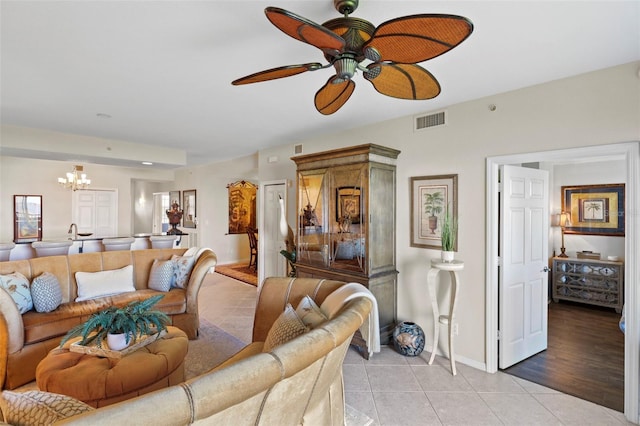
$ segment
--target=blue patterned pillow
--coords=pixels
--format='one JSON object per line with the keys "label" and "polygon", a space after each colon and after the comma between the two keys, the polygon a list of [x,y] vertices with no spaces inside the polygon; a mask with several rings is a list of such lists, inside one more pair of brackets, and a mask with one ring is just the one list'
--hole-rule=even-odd
{"label": "blue patterned pillow", "polygon": [[0,275],[0,287],[3,287],[7,291],[14,301],[18,309],[21,314],[27,312],[33,308],[33,303],[30,289],[29,280],[22,274],[18,272],[6,275]]}
{"label": "blue patterned pillow", "polygon": [[181,288],[185,288],[188,282],[191,271],[195,262],[195,256],[181,256],[173,255],[171,259],[174,264],[174,281],[172,285],[174,287]]}
{"label": "blue patterned pillow", "polygon": [[62,292],[57,278],[53,273],[45,272],[33,280],[31,286],[31,293],[34,307],[37,312],[50,312],[58,308],[62,301]]}
{"label": "blue patterned pillow", "polygon": [[151,267],[151,271],[149,277],[148,287],[157,291],[166,292],[170,290],[174,281],[174,262],[171,260],[162,261],[162,260],[155,259]]}

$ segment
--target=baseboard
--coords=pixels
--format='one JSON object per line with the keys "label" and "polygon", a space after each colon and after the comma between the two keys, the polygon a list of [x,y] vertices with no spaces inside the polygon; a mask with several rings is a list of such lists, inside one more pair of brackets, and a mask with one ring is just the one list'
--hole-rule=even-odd
{"label": "baseboard", "polygon": [[[456,354],[455,359],[456,363],[460,363],[482,371],[487,373],[487,365],[486,363],[475,360]],[[448,359],[448,354],[445,354],[442,350],[437,350],[435,354],[444,358]],[[425,351],[432,352],[432,347],[425,346]]]}

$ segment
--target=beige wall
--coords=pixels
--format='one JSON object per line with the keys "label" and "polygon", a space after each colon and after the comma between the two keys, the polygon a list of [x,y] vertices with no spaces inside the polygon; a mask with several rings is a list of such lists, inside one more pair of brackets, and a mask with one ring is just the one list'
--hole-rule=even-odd
{"label": "beige wall", "polygon": [[[562,186],[612,184],[625,183],[626,177],[626,169],[624,161],[602,161],[595,164],[590,162],[574,164],[561,164],[554,166],[552,196],[554,206],[558,206],[551,213],[559,213],[562,205],[561,198]],[[618,256],[621,260],[625,257],[624,244],[625,237],[619,236],[604,236],[573,234],[565,234],[565,245],[567,254],[572,257],[576,257],[576,252],[585,250],[600,253],[603,260],[608,256]],[[559,255],[561,244],[561,234],[559,229],[553,229],[554,242],[553,247]]]}
{"label": "beige wall", "polygon": [[[402,150],[398,160],[397,215],[397,266],[399,271],[398,296],[398,319],[416,321],[430,336],[432,327],[431,310],[424,280],[430,258],[440,256],[436,251],[410,247],[410,198],[409,181],[412,176],[447,174],[457,173],[459,177],[459,251],[456,256],[465,261],[457,315],[460,329],[455,349],[460,358],[479,366],[485,364],[485,160],[490,156],[524,153],[640,140],[640,82],[637,73],[640,62],[625,65],[451,106],[447,110],[447,125],[414,133],[412,116],[392,120],[329,136],[324,135],[302,141],[305,154],[343,146],[372,142]],[[290,174],[279,177],[294,179],[293,166],[281,163],[269,164],[266,159],[274,155],[285,157],[284,152],[293,153],[293,145],[260,152],[260,175],[272,177],[274,168]],[[496,104],[496,111],[489,111],[488,104]]]}
{"label": "beige wall", "polygon": [[246,234],[228,234],[228,195],[227,184],[242,180],[258,183],[257,154],[228,161],[196,167],[176,170],[175,183],[175,190],[185,190],[196,189],[197,200],[196,213],[198,220],[197,229],[182,229],[190,234],[196,231],[199,245],[213,248],[217,255],[219,264],[231,263],[249,260],[249,253],[248,238]]}
{"label": "beige wall", "polygon": [[[447,110],[447,125],[414,133],[412,116],[371,124],[350,131],[301,140],[305,154],[338,147],[369,143],[389,146],[403,151],[398,158],[397,217],[398,316],[400,320],[412,320],[421,325],[430,336],[432,324],[430,304],[424,281],[429,259],[440,255],[436,251],[410,247],[409,236],[410,177],[417,176],[458,173],[459,179],[459,258],[465,261],[458,307],[459,336],[455,348],[460,360],[481,367],[485,362],[485,164],[486,157],[640,140],[640,81],[636,75],[640,62],[625,65],[451,106]],[[197,232],[199,244],[214,248],[221,264],[248,258],[246,236],[227,234],[227,184],[237,180],[262,181],[288,179],[294,183],[290,188],[289,221],[295,223],[295,166],[292,160],[294,143],[264,150],[256,155],[210,165],[179,169],[175,173],[174,189],[196,189],[198,197],[197,213],[199,221]],[[70,169],[70,163],[0,158],[0,241],[12,240],[11,216],[12,194],[44,193],[45,226],[51,234],[66,233],[70,219],[70,195],[58,187],[54,178]],[[124,234],[131,231],[131,179],[172,180],[173,176],[143,176],[138,169],[103,168],[99,166],[86,167],[98,187],[118,187],[120,196],[119,230]],[[396,99],[382,99],[392,107]],[[498,106],[493,112],[488,109],[489,103]],[[35,177],[32,185],[24,176]],[[278,157],[276,162],[268,162],[269,157]],[[346,108],[338,114],[349,114]],[[429,101],[424,103],[427,113]]]}
{"label": "beige wall", "polygon": [[153,202],[154,204],[153,193],[168,192],[173,185],[173,181],[169,182],[153,182],[141,180],[134,180],[132,183],[132,199],[133,211],[131,232],[134,234],[149,233],[153,233]]}
{"label": "beige wall", "polygon": [[[57,178],[72,170],[74,164],[84,164],[84,170],[92,181],[92,189],[118,189],[118,233],[120,237],[133,234],[132,223],[133,214],[132,203],[132,181],[136,179],[152,181],[174,181],[174,171],[121,167],[112,167],[86,163],[39,160],[11,157],[0,157],[0,242],[13,241],[13,195],[22,194],[43,195],[43,239],[66,238],[72,216],[71,206],[72,192],[58,185]],[[3,145],[5,139],[3,134]]]}

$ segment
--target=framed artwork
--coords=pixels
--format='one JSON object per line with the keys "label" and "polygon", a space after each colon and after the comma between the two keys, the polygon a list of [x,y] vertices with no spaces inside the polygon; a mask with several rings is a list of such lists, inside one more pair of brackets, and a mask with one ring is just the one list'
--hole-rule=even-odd
{"label": "framed artwork", "polygon": [[42,196],[38,195],[14,195],[14,242],[18,243],[38,241],[42,241]]}
{"label": "framed artwork", "polygon": [[183,190],[183,202],[182,206],[183,214],[183,220],[182,218],[184,228],[196,228],[197,215],[196,204],[196,190],[195,189],[191,190]]}
{"label": "framed artwork", "polygon": [[227,185],[229,198],[228,205],[229,229],[228,234],[239,234],[246,233],[248,228],[257,228],[256,221],[256,208],[257,186],[253,183],[242,180]]}
{"label": "framed artwork", "polygon": [[[442,250],[441,238],[441,223],[446,211],[450,214],[453,220],[457,223],[457,188],[458,174],[443,175],[412,177],[410,190],[411,194],[411,233],[410,246],[416,247]],[[454,245],[454,251],[457,251],[457,236]]]}
{"label": "framed artwork", "polygon": [[562,186],[562,211],[570,214],[570,225],[565,227],[564,234],[600,235],[607,236],[625,236],[625,184],[603,184],[601,185]]}
{"label": "framed artwork", "polygon": [[351,224],[360,224],[361,198],[361,189],[358,187],[340,187],[336,189],[336,221],[340,222],[342,218],[348,215]]}

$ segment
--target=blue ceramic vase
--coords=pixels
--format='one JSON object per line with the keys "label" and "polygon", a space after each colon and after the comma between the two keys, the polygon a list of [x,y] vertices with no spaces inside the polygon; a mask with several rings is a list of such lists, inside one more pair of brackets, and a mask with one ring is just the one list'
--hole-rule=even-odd
{"label": "blue ceramic vase", "polygon": [[420,326],[413,322],[406,321],[398,324],[395,328],[393,334],[393,340],[395,349],[401,354],[405,356],[417,356],[423,351],[425,344],[425,336],[424,332]]}

